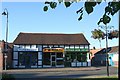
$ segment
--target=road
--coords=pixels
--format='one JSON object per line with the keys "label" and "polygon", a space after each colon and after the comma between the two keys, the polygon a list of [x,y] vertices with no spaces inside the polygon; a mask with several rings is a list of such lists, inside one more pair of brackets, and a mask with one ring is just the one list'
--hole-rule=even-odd
{"label": "road", "polygon": [[[27,80],[28,80],[29,77],[29,80],[31,79],[32,80],[34,77],[34,79],[37,78],[35,79],[40,78],[46,78],[48,79],[53,78],[51,79],[55,78],[53,79],[60,78],[92,78],[100,76],[107,76],[107,72],[106,67],[87,67],[83,68],[58,68],[42,69],[23,69],[11,70],[3,71],[3,73],[11,74],[16,78],[20,79],[23,78],[23,79],[26,78],[27,78]],[[109,71],[110,76],[113,75],[118,76],[118,68],[114,67],[109,67],[109,69],[110,73]]]}

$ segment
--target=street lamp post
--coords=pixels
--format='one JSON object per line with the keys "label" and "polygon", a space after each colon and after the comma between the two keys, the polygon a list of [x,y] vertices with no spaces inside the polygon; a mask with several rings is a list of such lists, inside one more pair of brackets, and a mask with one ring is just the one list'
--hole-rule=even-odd
{"label": "street lamp post", "polygon": [[7,38],[8,40],[8,11],[5,7],[3,14],[2,12],[2,15],[7,16],[6,31],[6,37],[5,48],[4,52],[5,64],[5,71],[6,69],[7,63],[7,59],[8,47]]}
{"label": "street lamp post", "polygon": [[106,26],[98,26],[104,29],[106,33],[106,51],[105,49],[106,53],[106,60],[107,72],[107,76],[109,76],[109,61],[108,48],[108,27],[110,29],[114,26],[110,26],[104,25]]}

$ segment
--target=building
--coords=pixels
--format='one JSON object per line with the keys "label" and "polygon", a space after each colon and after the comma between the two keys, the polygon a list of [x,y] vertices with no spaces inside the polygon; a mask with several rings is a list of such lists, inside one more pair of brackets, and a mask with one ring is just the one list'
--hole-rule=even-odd
{"label": "building", "polygon": [[118,48],[120,48],[118,46],[114,46],[110,48],[112,49],[108,52],[109,56],[109,65],[114,66],[118,66],[119,61],[118,57],[119,59],[119,52]]}
{"label": "building", "polygon": [[[91,61],[91,65],[94,66],[106,66],[107,55],[106,54],[106,48],[104,48],[100,49],[90,50],[91,53],[92,51],[92,54],[95,54],[92,56]],[[108,47],[107,52],[108,54],[109,66],[118,66],[118,61],[119,63],[118,58],[119,53],[118,46],[114,46],[112,47]],[[94,53],[94,52],[95,52],[96,53]]]}
{"label": "building", "polygon": [[60,34],[42,33],[19,33],[19,34],[15,40],[14,39],[13,46],[13,68],[34,68],[51,67],[76,67],[87,66],[91,66],[89,51],[89,46],[90,44],[86,39],[82,33],[78,34]]}

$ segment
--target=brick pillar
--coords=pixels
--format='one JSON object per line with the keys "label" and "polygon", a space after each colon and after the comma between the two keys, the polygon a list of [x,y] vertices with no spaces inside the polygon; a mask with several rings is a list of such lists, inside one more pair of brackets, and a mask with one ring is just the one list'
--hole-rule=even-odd
{"label": "brick pillar", "polygon": [[4,46],[4,41],[0,41],[0,80],[2,78],[2,74],[3,66],[3,55],[2,50]]}

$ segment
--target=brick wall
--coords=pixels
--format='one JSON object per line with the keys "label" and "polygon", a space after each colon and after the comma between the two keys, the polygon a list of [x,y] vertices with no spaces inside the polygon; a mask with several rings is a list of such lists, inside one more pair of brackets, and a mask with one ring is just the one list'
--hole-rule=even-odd
{"label": "brick wall", "polygon": [[0,80],[2,78],[2,74],[3,66],[3,55],[2,50],[4,46],[3,43],[3,41],[0,41]]}

